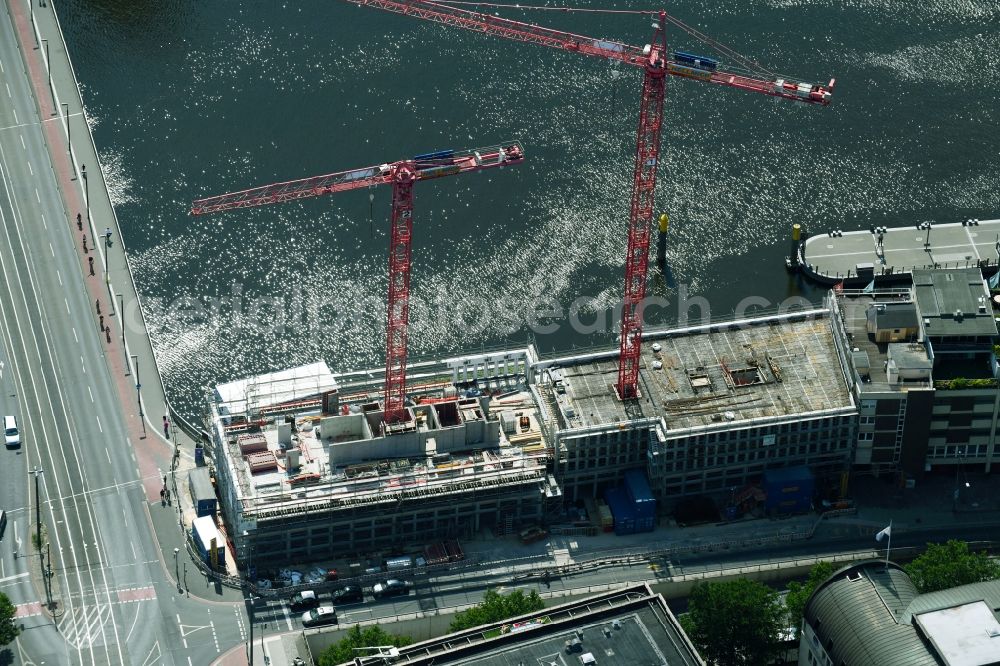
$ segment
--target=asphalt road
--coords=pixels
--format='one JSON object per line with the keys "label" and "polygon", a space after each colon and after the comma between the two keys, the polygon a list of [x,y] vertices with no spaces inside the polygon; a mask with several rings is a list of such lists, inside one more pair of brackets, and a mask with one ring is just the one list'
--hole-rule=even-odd
{"label": "asphalt road", "polygon": [[[54,172],[42,123],[60,121],[40,117],[6,3],[0,10],[0,335],[0,379],[2,412],[19,417],[24,445],[17,451],[0,451],[0,499],[10,521],[0,549],[0,588],[16,605],[25,630],[12,649],[0,652],[0,664],[206,664],[245,636],[246,622],[243,605],[206,603],[178,593],[157,547],[133,448],[143,442],[130,441],[122,413],[129,408],[116,389],[104,357],[104,342],[86,285],[87,277],[77,250],[75,212],[66,211],[61,186],[76,187]],[[39,479],[44,544],[51,546],[51,591],[47,590],[42,561],[28,534],[35,529],[34,482],[28,472],[37,466],[43,470]],[[90,238],[90,256],[102,265]]]}

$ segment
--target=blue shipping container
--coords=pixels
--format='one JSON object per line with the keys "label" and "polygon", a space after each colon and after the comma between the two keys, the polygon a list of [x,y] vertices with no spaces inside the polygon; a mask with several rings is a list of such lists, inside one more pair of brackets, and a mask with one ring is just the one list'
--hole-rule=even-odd
{"label": "blue shipping container", "polygon": [[811,470],[805,466],[765,470],[763,486],[767,496],[765,506],[768,511],[774,511],[780,513],[794,513],[805,512],[810,510],[815,489],[815,479]]}
{"label": "blue shipping container", "polygon": [[625,472],[624,476],[625,488],[629,497],[634,504],[637,517],[648,518],[655,518],[656,512],[656,501],[651,491],[647,480],[644,471],[640,469],[633,469]]}
{"label": "blue shipping container", "polygon": [[614,518],[614,530],[616,535],[635,534],[635,525],[634,504],[630,502],[626,492],[620,488],[610,488],[605,493],[605,499],[611,511]]}

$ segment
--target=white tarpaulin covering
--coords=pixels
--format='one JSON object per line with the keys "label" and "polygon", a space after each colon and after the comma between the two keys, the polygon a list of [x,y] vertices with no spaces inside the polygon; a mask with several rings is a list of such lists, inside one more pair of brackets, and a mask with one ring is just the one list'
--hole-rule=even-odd
{"label": "white tarpaulin covering", "polygon": [[220,414],[238,414],[264,407],[318,396],[324,392],[336,389],[337,385],[335,378],[323,360],[312,364],[234,381],[216,386],[217,397],[220,402]]}

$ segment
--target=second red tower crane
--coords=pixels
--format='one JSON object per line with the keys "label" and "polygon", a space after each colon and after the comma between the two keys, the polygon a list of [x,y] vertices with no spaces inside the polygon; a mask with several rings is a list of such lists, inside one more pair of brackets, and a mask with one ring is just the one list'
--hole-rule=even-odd
{"label": "second red tower crane", "polygon": [[[638,381],[642,331],[642,306],[646,293],[651,229],[654,215],[654,196],[660,151],[666,76],[676,76],[811,104],[828,105],[835,80],[825,86],[788,80],[763,72],[750,61],[715,43],[662,10],[633,12],[655,17],[653,38],[643,48],[567,32],[454,7],[445,3],[426,0],[346,0],[353,3],[504,38],[617,61],[640,68],[644,71],[639,110],[631,202],[628,222],[623,307],[621,322],[618,378],[615,387],[620,399],[629,400],[639,398]],[[722,68],[718,60],[681,51],[667,52],[665,31],[667,21],[708,42],[751,69],[744,71]],[[539,9],[573,11],[573,8],[560,8],[463,2],[519,9]]]}

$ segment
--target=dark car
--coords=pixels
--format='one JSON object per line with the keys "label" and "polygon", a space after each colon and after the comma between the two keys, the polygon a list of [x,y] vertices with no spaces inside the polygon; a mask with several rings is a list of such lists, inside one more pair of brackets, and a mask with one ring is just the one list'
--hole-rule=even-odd
{"label": "dark car", "polygon": [[336,624],[338,623],[336,611],[332,606],[322,606],[315,609],[305,612],[302,617],[302,622],[305,627],[309,627]]}
{"label": "dark car", "polygon": [[547,531],[537,526],[532,526],[519,532],[519,538],[522,543],[523,544],[527,545],[546,538],[548,535]]}
{"label": "dark car", "polygon": [[289,599],[289,606],[292,611],[301,611],[313,609],[319,606],[319,600],[314,591],[306,590],[298,593]]}
{"label": "dark car", "polygon": [[397,596],[408,594],[411,586],[410,583],[396,579],[389,579],[375,584],[372,589],[373,596],[377,598]]}
{"label": "dark car", "polygon": [[362,602],[364,601],[364,595],[361,587],[354,585],[349,585],[336,590],[331,594],[333,604],[344,604]]}

